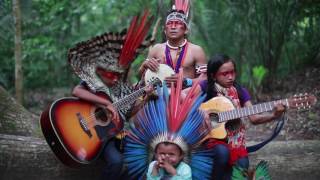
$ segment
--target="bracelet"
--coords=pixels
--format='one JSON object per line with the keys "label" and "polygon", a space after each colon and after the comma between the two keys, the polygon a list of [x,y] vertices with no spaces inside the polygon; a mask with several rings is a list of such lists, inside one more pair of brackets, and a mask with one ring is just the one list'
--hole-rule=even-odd
{"label": "bracelet", "polygon": [[193,83],[192,80],[193,79],[188,78],[184,78],[183,83],[184,86],[187,87],[191,87]]}

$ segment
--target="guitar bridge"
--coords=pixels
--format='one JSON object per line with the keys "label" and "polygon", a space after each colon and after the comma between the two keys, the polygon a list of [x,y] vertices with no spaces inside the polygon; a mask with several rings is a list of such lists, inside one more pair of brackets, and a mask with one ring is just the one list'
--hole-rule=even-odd
{"label": "guitar bridge", "polygon": [[89,128],[88,127],[88,126],[85,120],[81,114],[79,113],[75,114],[77,115],[79,122],[80,125],[83,130],[89,137],[90,139],[92,136],[92,134]]}

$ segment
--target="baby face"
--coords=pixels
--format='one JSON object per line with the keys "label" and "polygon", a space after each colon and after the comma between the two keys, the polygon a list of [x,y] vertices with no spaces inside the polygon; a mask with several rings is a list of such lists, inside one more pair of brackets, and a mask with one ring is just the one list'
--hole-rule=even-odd
{"label": "baby face", "polygon": [[183,154],[181,150],[176,144],[170,143],[162,143],[157,146],[156,155],[156,159],[160,162],[166,161],[170,164],[176,167],[183,158]]}

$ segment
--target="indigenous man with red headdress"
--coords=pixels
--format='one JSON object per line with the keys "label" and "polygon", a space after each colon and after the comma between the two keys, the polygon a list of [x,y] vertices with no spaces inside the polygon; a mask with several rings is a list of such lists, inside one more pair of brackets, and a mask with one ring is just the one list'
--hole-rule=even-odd
{"label": "indigenous man with red headdress", "polygon": [[154,45],[154,47],[150,49],[147,59],[143,62],[139,69],[139,73],[142,74],[148,69],[156,73],[159,69],[159,64],[166,64],[174,70],[175,74],[169,77],[165,78],[166,82],[169,84],[172,82],[176,82],[177,78],[177,74],[180,68],[183,68],[184,76],[184,85],[191,86],[194,79],[198,77],[203,78],[207,77],[204,75],[200,75],[196,71],[196,67],[200,67],[207,63],[205,53],[201,47],[190,42],[186,38],[187,34],[189,31],[189,26],[187,21],[188,17],[189,7],[189,0],[176,0],[171,11],[166,18],[164,29],[167,41],[166,42]]}

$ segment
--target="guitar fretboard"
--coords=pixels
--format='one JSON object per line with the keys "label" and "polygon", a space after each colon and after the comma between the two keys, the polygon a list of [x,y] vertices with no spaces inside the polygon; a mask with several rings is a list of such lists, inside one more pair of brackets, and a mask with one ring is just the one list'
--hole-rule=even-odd
{"label": "guitar fretboard", "polygon": [[228,111],[218,113],[219,118],[219,122],[222,122],[234,119],[236,119],[249,116],[251,115],[258,114],[264,112],[271,111],[274,107],[275,104],[279,103],[283,104],[288,107],[289,107],[288,99],[283,99],[281,100],[273,101],[259,104],[248,107],[240,108]]}
{"label": "guitar fretboard", "polygon": [[120,109],[120,108],[129,104],[133,101],[137,99],[139,97],[143,95],[145,91],[144,88],[142,88],[126,96],[122,99],[112,104],[116,107],[114,108]]}

